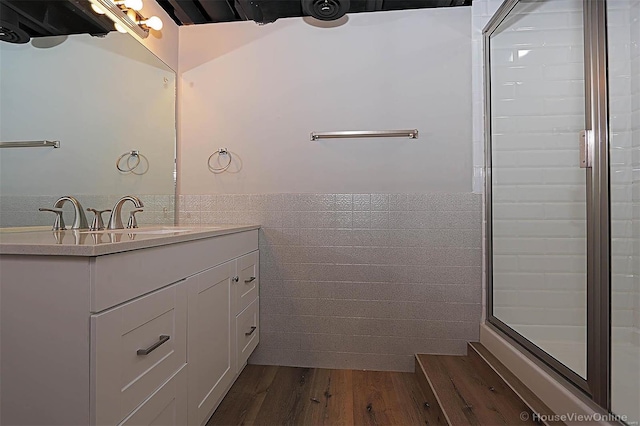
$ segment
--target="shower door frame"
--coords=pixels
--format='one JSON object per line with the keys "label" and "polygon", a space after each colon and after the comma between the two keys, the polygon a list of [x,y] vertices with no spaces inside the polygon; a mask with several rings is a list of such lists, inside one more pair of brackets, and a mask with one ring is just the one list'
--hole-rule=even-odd
{"label": "shower door frame", "polygon": [[491,64],[490,37],[521,0],[506,0],[496,12],[483,31],[484,63],[485,189],[485,230],[486,234],[485,261],[487,292],[487,322],[546,364],[582,391],[600,406],[610,411],[611,407],[610,392],[610,322],[611,314],[610,299],[611,287],[610,226],[608,89],[607,66],[607,17],[606,0],[583,0],[584,63],[585,97],[585,128],[590,136],[587,143],[591,167],[586,169],[587,263],[587,307],[586,328],[587,374],[585,379],[493,315],[493,278],[492,181]]}

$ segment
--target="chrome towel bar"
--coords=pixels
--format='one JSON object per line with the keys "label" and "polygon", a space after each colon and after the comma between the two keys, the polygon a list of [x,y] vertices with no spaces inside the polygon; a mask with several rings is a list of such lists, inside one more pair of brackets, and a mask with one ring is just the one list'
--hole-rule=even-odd
{"label": "chrome towel bar", "polygon": [[324,132],[312,132],[310,136],[310,140],[313,141],[320,139],[347,138],[359,138],[382,137],[406,137],[417,140],[419,131],[416,128],[411,130],[388,130],[366,131],[346,131]]}
{"label": "chrome towel bar", "polygon": [[60,148],[60,141],[53,141],[45,140],[43,141],[18,141],[0,142],[0,148],[11,148],[32,147],[47,147]]}

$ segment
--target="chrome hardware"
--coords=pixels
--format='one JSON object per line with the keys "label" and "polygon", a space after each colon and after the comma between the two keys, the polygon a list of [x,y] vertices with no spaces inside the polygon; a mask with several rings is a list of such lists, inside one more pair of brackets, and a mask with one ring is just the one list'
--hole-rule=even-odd
{"label": "chrome hardware", "polygon": [[[210,171],[216,173],[220,173],[226,171],[230,167],[232,160],[232,156],[230,152],[225,148],[220,148],[211,154],[208,159],[208,167]],[[217,154],[219,162],[221,156],[227,156],[228,158],[226,163],[220,167],[214,167],[211,165],[211,161]]]}
{"label": "chrome hardware", "polygon": [[253,277],[249,277],[251,278],[247,280],[244,280],[245,283],[249,283],[253,282],[256,278],[255,276],[251,276]]}
{"label": "chrome hardware", "polygon": [[[127,173],[131,172],[139,166],[140,162],[140,154],[138,150],[133,150],[123,153],[116,161],[116,166],[117,170],[123,173]],[[127,158],[126,164],[127,168],[121,167],[121,162],[126,156]],[[135,163],[132,165],[128,164],[132,157],[135,159]]]}
{"label": "chrome hardware", "polygon": [[0,148],[11,148],[32,147],[47,147],[60,148],[60,141],[54,141],[44,140],[42,141],[14,141],[0,142]]}
{"label": "chrome hardware", "polygon": [[239,283],[239,278],[238,276],[234,276],[233,278],[232,276],[232,281],[237,283],[238,281]]}
{"label": "chrome hardware", "polygon": [[61,230],[54,230],[52,233],[53,236],[56,244],[62,244],[64,238],[65,232]]}
{"label": "chrome hardware", "polygon": [[135,196],[127,195],[118,200],[112,209],[111,215],[106,229],[124,229],[121,216],[121,212],[124,202],[131,201],[137,209],[144,207],[144,206],[140,199]]}
{"label": "chrome hardware", "polygon": [[71,196],[63,196],[58,199],[54,204],[54,209],[61,209],[65,202],[69,202],[73,205],[75,217],[71,229],[87,229],[89,228],[84,210],[81,204],[75,197]]}
{"label": "chrome hardware", "polygon": [[63,211],[62,209],[39,208],[39,211],[46,211],[55,213],[56,215],[52,229],[52,230],[56,231],[65,230],[66,228],[62,215]]}
{"label": "chrome hardware", "polygon": [[245,336],[249,336],[253,334],[253,332],[258,328],[255,326],[251,326],[250,331],[251,332],[247,332],[246,331]]}
{"label": "chrome hardware", "polygon": [[579,153],[580,168],[591,168],[592,160],[591,156],[593,144],[593,130],[585,130],[581,131],[580,130]]}
{"label": "chrome hardware", "polygon": [[102,216],[103,213],[112,211],[110,209],[102,210],[98,210],[91,208],[87,208],[86,210],[94,213],[95,215],[91,224],[89,228],[90,231],[96,231],[105,229],[105,228]]}
{"label": "chrome hardware", "polygon": [[348,138],[361,138],[384,137],[407,137],[413,139],[417,139],[419,133],[417,129],[410,130],[391,130],[369,131],[346,131],[324,132],[312,132],[310,136],[311,142],[319,139]]}
{"label": "chrome hardware", "polygon": [[137,209],[130,212],[127,225],[127,229],[138,228],[137,220],[136,219],[135,214],[143,211],[143,209]]}
{"label": "chrome hardware", "polygon": [[147,355],[169,340],[171,336],[165,335],[160,335],[158,341],[149,347],[145,349],[138,349],[137,351],[137,355],[142,356]]}

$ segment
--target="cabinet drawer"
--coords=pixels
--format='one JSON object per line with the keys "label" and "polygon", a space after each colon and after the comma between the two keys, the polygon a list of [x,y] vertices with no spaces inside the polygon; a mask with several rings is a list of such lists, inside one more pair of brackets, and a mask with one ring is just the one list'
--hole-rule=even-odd
{"label": "cabinet drawer", "polygon": [[93,415],[96,424],[117,424],[171,377],[186,361],[187,296],[185,283],[182,282],[152,293],[113,309],[91,317],[92,335],[91,350],[92,354],[94,399],[92,399]]}
{"label": "cabinet drawer", "polygon": [[123,421],[120,425],[125,426],[149,426],[153,425],[172,426],[179,426],[187,424],[187,367],[184,366],[147,400],[140,405],[134,412]]}
{"label": "cabinet drawer", "polygon": [[237,371],[240,371],[247,361],[250,355],[256,347],[259,341],[259,299],[255,299],[236,319],[237,343]]}
{"label": "cabinet drawer", "polygon": [[258,297],[259,289],[259,252],[255,251],[237,259],[237,263],[239,281],[235,283],[236,305],[235,315],[239,314],[245,309]]}
{"label": "cabinet drawer", "polygon": [[209,238],[113,254],[91,258],[90,274],[91,278],[91,313],[97,313],[139,296],[161,288],[214,266],[258,249],[258,230],[253,230]]}

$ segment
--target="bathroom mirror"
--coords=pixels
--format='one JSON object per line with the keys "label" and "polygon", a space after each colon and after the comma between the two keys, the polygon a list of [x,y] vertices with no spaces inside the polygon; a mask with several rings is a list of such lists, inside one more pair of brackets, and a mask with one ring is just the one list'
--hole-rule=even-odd
{"label": "bathroom mirror", "polygon": [[[144,212],[138,216],[141,224],[174,222],[176,128],[175,123],[176,73],[130,35],[113,32],[104,37],[94,37],[86,34],[56,37],[35,38],[28,44],[0,43],[0,141],[60,141],[60,147],[0,147],[0,227],[15,227],[53,224],[53,214],[38,211],[38,207],[50,207],[60,195],[75,195],[85,208],[108,209],[124,194],[139,196],[145,205]],[[65,219],[70,223],[73,215],[65,212]],[[138,151],[139,155],[129,156],[130,151]],[[126,172],[136,164],[136,169]]]}

